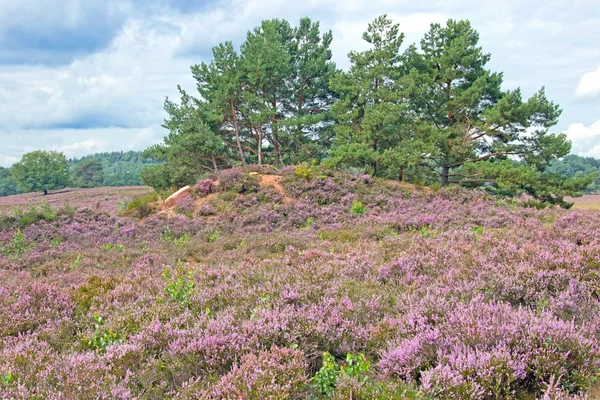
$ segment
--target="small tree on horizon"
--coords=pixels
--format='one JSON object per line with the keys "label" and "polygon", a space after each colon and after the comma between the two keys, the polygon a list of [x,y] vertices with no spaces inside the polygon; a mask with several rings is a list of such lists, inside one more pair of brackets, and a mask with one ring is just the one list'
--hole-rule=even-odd
{"label": "small tree on horizon", "polygon": [[21,191],[25,192],[42,191],[46,196],[50,190],[64,188],[70,184],[70,170],[67,159],[63,153],[54,151],[42,151],[38,150],[23,155],[21,161],[13,165],[11,172],[12,177]]}

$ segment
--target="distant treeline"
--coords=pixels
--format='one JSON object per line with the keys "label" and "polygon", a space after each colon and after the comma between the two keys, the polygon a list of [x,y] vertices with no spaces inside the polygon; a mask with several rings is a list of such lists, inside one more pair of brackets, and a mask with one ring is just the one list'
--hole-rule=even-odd
{"label": "distant treeline", "polygon": [[103,176],[102,183],[98,186],[133,186],[142,185],[139,175],[141,170],[147,165],[156,163],[155,160],[142,158],[141,152],[132,151],[126,152],[110,152],[98,153],[86,156],[79,159],[70,159],[68,164],[75,166],[83,161],[90,160],[96,160],[100,162],[102,166]]}
{"label": "distant treeline", "polygon": [[600,193],[600,160],[592,157],[583,157],[576,155],[568,155],[562,159],[556,160],[553,162],[547,172],[576,178],[579,177],[583,177],[590,174],[595,173],[597,174],[595,180],[585,189],[585,193]]}
{"label": "distant treeline", "polygon": [[[110,152],[98,153],[79,158],[75,158],[67,161],[74,172],[83,162],[97,161],[102,167],[99,181],[95,180],[93,185],[89,185],[89,180],[84,184],[78,184],[80,179],[73,179],[73,187],[80,187],[121,186],[136,186],[142,184],[139,176],[142,169],[147,165],[157,163],[153,159],[143,159],[141,153],[136,151],[130,151],[126,152]],[[16,183],[11,175],[11,169],[0,167],[0,196],[7,196],[21,193]]]}

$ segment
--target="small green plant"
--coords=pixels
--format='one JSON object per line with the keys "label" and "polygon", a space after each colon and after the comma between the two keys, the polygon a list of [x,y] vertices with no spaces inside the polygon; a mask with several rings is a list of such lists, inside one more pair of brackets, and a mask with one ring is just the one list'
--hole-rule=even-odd
{"label": "small green plant", "polygon": [[471,228],[470,226],[470,231],[474,233],[475,234],[483,235],[484,231],[484,227],[482,226],[472,226]]}
{"label": "small green plant", "polygon": [[484,234],[484,227],[482,226],[473,226],[469,228],[472,233],[474,242],[477,242],[478,238]]}
{"label": "small green plant", "polygon": [[370,369],[371,364],[362,353],[355,355],[349,352],[346,356],[345,365],[342,365],[341,370],[342,375],[346,375],[350,377],[356,377],[359,381],[363,381],[367,379],[367,375]]}
{"label": "small green plant", "polygon": [[24,255],[27,250],[31,248],[34,244],[28,242],[26,238],[19,229],[14,234],[8,246],[1,248],[1,254],[8,257],[13,258],[18,258]]}
{"label": "small green plant", "polygon": [[127,198],[123,198],[123,199],[118,201],[116,205],[117,205],[117,211],[120,213],[122,213],[129,209],[129,202]]}
{"label": "small green plant", "polygon": [[209,243],[213,243],[217,241],[220,236],[220,232],[217,230],[216,230],[212,232],[208,235],[208,241]]}
{"label": "small green plant", "polygon": [[337,381],[340,374],[339,366],[336,362],[334,357],[329,352],[323,352],[323,364],[319,371],[315,375],[312,379],[313,385],[323,396],[330,397],[334,392]]}
{"label": "small green plant", "polygon": [[113,250],[118,250],[116,251],[122,252],[126,249],[124,245],[120,244],[114,244],[109,242],[103,245],[100,245],[100,249],[106,252],[109,252]]}
{"label": "small green plant", "polygon": [[15,378],[10,370],[6,374],[2,375],[2,382],[6,385],[10,385],[14,383],[15,382]]}
{"label": "small green plant", "polygon": [[435,238],[439,233],[435,228],[434,230],[431,224],[428,225],[425,225],[421,227],[417,230],[416,228],[409,228],[410,231],[418,231],[418,233],[422,236],[426,238]]}
{"label": "small green plant", "polygon": [[166,283],[165,292],[175,301],[184,306],[188,306],[191,295],[195,287],[191,271],[185,271],[183,264],[180,260],[177,267],[173,270],[168,267],[165,269],[162,275]]}
{"label": "small green plant", "polygon": [[82,254],[78,254],[75,260],[74,260],[72,264],[72,268],[76,268],[79,267],[83,259],[83,255]]}
{"label": "small green plant", "polygon": [[59,247],[63,240],[61,238],[57,237],[52,239],[51,239],[50,243],[50,247],[55,249]]}
{"label": "small green plant", "polygon": [[323,364],[321,368],[312,379],[313,385],[324,397],[331,397],[334,393],[338,379],[342,376],[346,376],[357,379],[362,385],[367,381],[370,368],[370,363],[362,353],[356,355],[351,353],[346,354],[345,363],[340,367],[336,362],[334,356],[327,352],[323,352]]}
{"label": "small green plant", "polygon": [[307,218],[305,224],[300,228],[302,231],[306,231],[306,230],[310,229],[310,227],[314,224],[315,220],[315,218],[311,216]]}
{"label": "small green plant", "polygon": [[368,208],[360,201],[356,200],[353,200],[350,212],[353,215],[362,215],[368,212]]}
{"label": "small green plant", "polygon": [[93,336],[89,339],[88,344],[89,347],[99,352],[104,352],[109,345],[114,344],[122,344],[122,340],[119,335],[111,330],[104,327],[104,319],[100,316],[99,316],[98,312],[94,312],[94,322],[95,332]]}
{"label": "small green plant", "polygon": [[191,238],[190,234],[186,233],[178,237],[167,227],[160,235],[161,239],[170,244],[175,245],[178,249],[184,246],[190,242]]}

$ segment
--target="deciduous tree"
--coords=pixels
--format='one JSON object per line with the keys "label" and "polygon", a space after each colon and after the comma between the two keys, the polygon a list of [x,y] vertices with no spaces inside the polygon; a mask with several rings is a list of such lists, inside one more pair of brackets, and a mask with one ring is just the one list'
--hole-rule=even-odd
{"label": "deciduous tree", "polygon": [[46,196],[50,190],[63,188],[70,184],[70,169],[66,158],[63,153],[52,151],[35,151],[26,154],[22,157],[21,161],[13,165],[11,172],[12,176],[20,190],[24,192],[42,191]]}

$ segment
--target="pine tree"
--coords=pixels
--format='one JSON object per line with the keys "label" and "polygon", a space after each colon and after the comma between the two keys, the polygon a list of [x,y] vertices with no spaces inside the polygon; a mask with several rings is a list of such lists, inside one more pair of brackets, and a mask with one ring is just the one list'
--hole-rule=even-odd
{"label": "pine tree", "polygon": [[419,163],[423,153],[427,152],[427,146],[422,133],[416,126],[408,108],[405,96],[406,77],[403,73],[403,58],[400,51],[404,36],[399,30],[399,25],[394,23],[384,15],[374,20],[363,35],[363,39],[370,44],[371,48],[363,52],[351,52],[349,56],[351,64],[349,71],[340,73],[331,80],[331,88],[338,94],[339,98],[331,109],[337,123],[335,127],[336,139],[332,154],[332,162],[338,165],[368,168],[374,176],[383,172],[392,173],[402,179],[404,170],[407,166]]}
{"label": "pine tree", "polygon": [[89,158],[81,161],[73,167],[73,182],[76,187],[89,188],[101,186],[104,177],[102,164],[98,160]]}
{"label": "pine tree", "polygon": [[242,165],[246,166],[246,157],[243,150],[239,122],[239,112],[241,100],[241,73],[239,67],[239,57],[233,46],[232,42],[226,42],[213,47],[213,60],[208,64],[203,62],[199,65],[192,66],[192,72],[197,84],[198,91],[201,99],[200,103],[203,117],[215,130],[223,134],[225,143],[229,144],[233,137],[239,160]]}
{"label": "pine tree", "polygon": [[331,79],[337,71],[335,63],[331,61],[332,53],[330,48],[333,37],[331,30],[321,35],[319,22],[314,22],[306,17],[300,20],[299,26],[295,27],[288,48],[292,62],[291,74],[286,80],[288,97],[284,101],[284,110],[286,118],[282,123],[285,132],[282,138],[286,155],[286,163],[293,164],[303,161],[309,158],[322,158],[331,146],[332,132],[332,120],[329,110],[335,99],[329,85]]}

